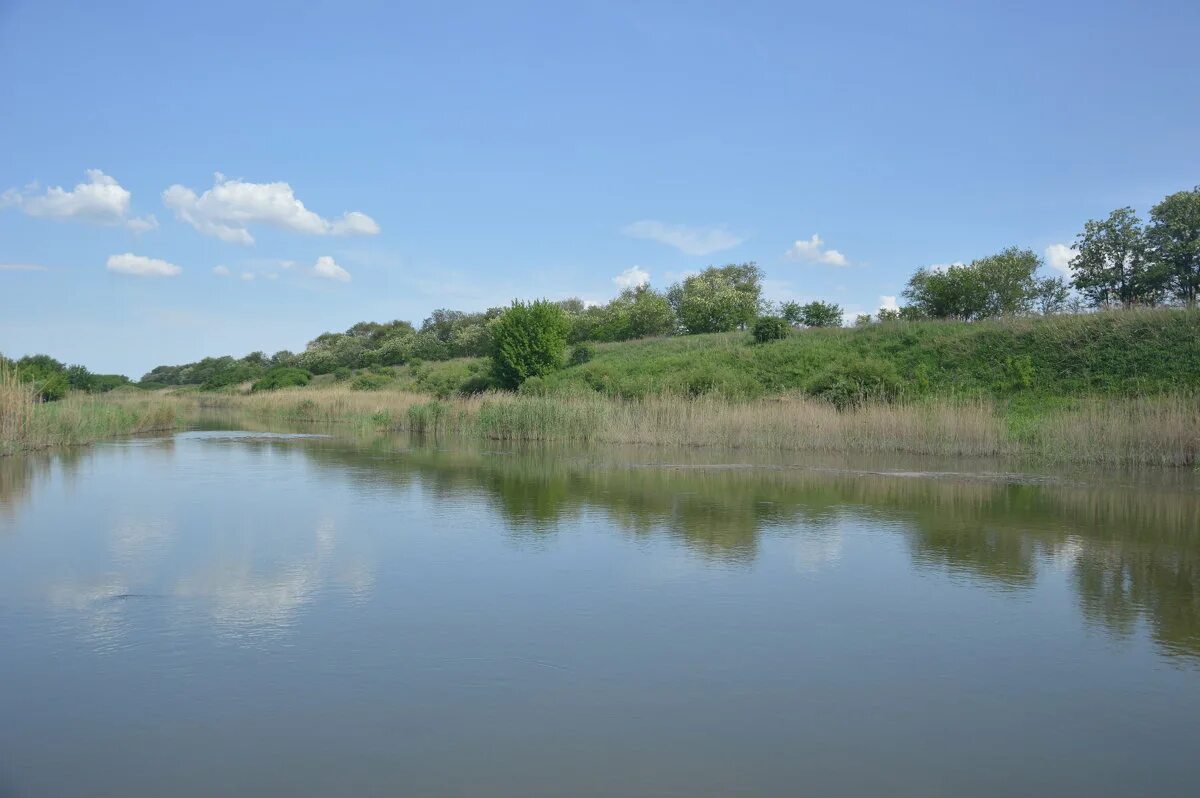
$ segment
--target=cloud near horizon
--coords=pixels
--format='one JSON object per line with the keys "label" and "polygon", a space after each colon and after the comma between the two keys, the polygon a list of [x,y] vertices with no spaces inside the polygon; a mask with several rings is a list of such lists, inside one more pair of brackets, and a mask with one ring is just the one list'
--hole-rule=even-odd
{"label": "cloud near horizon", "polygon": [[111,256],[107,259],[106,268],[110,271],[122,274],[141,277],[165,277],[176,276],[182,272],[181,267],[163,260],[127,253]]}
{"label": "cloud near horizon", "polygon": [[728,231],[723,227],[690,227],[685,225],[669,224],[653,220],[643,220],[629,224],[621,230],[624,235],[634,238],[656,241],[673,247],[688,255],[702,256],[735,247],[742,243],[745,239]]}
{"label": "cloud near horizon", "polygon": [[336,263],[334,259],[330,256],[320,256],[311,270],[315,276],[342,282],[348,282],[352,279],[350,273]]}
{"label": "cloud near horizon", "polygon": [[844,255],[837,250],[823,248],[824,242],[819,235],[814,233],[809,240],[796,240],[791,248],[785,253],[787,257],[841,267],[848,265],[848,261]]}
{"label": "cloud near horizon", "polygon": [[131,217],[131,193],[114,178],[97,169],[87,169],[87,182],[80,183],[69,190],[56,186],[49,187],[43,194],[37,194],[37,184],[30,184],[24,193],[13,189],[6,190],[0,197],[0,207],[18,207],[28,216],[63,220],[75,220],[109,226],[123,226],[136,233],[142,233],[158,227],[157,219],[152,215],[141,217]]}
{"label": "cloud near horizon", "polygon": [[291,186],[287,182],[256,183],[226,177],[216,172],[213,187],[199,195],[192,189],[179,184],[172,185],[162,193],[163,203],[181,220],[189,224],[198,231],[230,243],[249,245],[255,243],[248,226],[260,224],[309,235],[377,235],[381,228],[370,216],[358,211],[348,211],[336,220],[326,219],[308,209],[295,195]]}
{"label": "cloud near horizon", "polygon": [[1048,265],[1054,269],[1069,277],[1072,275],[1071,261],[1078,255],[1078,251],[1068,245],[1059,243],[1048,246],[1045,251],[1045,258]]}
{"label": "cloud near horizon", "polygon": [[650,283],[650,274],[639,266],[635,265],[619,273],[613,279],[613,283],[622,290],[637,288]]}

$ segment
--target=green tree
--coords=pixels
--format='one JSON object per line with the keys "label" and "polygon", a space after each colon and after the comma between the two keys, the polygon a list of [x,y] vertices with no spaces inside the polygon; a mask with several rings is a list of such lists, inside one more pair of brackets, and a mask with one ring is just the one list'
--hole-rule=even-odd
{"label": "green tree", "polygon": [[620,295],[604,306],[599,322],[591,332],[596,341],[619,341],[668,334],[674,331],[676,324],[675,315],[666,297],[645,285],[623,290]]}
{"label": "green tree", "polygon": [[1066,300],[1064,285],[1052,278],[1040,278],[1036,275],[1044,262],[1033,250],[1009,247],[996,254],[974,260],[969,264],[956,264],[940,270],[919,269],[910,279],[904,293],[914,309],[925,317],[970,320],[1028,314],[1040,309],[1060,309]]}
{"label": "green tree", "polygon": [[1169,195],[1151,209],[1147,237],[1156,272],[1174,296],[1191,307],[1196,305],[1200,286],[1200,185],[1190,191],[1182,191]]}
{"label": "green tree", "polygon": [[757,265],[752,263],[733,264],[722,267],[709,267],[699,274],[691,276],[669,288],[667,298],[682,328],[690,334],[728,331],[744,327],[752,321],[760,310],[762,272]]}
{"label": "green tree", "polygon": [[492,368],[497,383],[506,388],[518,388],[527,378],[544,376],[562,367],[566,350],[569,325],[566,312],[556,304],[546,300],[540,300],[530,303],[515,301],[492,325]]}
{"label": "green tree", "polygon": [[780,307],[780,316],[793,326],[797,326],[802,324],[803,310],[799,302],[789,301],[783,303]]}
{"label": "green tree", "polygon": [[837,304],[818,301],[812,301],[801,307],[800,321],[807,327],[829,327],[840,326],[842,322],[842,308]]}
{"label": "green tree", "polygon": [[1077,255],[1071,262],[1074,274],[1072,284],[1096,307],[1119,303],[1126,308],[1138,304],[1154,304],[1160,294],[1163,280],[1147,263],[1147,241],[1141,222],[1132,208],[1126,207],[1113,211],[1106,220],[1089,220],[1076,240]]}

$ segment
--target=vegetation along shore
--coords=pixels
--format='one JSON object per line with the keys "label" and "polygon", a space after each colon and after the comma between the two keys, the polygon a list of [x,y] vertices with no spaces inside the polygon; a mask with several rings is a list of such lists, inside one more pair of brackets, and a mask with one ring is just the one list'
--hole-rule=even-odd
{"label": "vegetation along shore", "polygon": [[1048,274],[1038,254],[1014,246],[970,263],[916,270],[903,293],[907,304],[850,319],[832,302],[772,303],[762,298],[763,271],[753,262],[708,268],[660,292],[645,284],[627,289],[604,306],[577,300],[520,302],[475,313],[438,309],[418,327],[404,321],[364,322],[314,338],[303,352],[214,357],[188,364],[156,367],[135,384],[120,375],[97,375],[39,354],[4,365],[2,450],[7,452],[168,426],[193,411],[218,408],[295,421],[345,422],[425,433],[622,443],[1026,456],[1067,461],[1194,465],[1200,448],[1200,194],[1200,188],[1164,198],[1145,227],[1128,208],[1087,224],[1077,240],[1071,282]]}

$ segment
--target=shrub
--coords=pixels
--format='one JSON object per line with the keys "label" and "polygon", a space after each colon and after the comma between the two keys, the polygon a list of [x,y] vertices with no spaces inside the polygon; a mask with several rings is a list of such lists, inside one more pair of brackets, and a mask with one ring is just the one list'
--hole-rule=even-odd
{"label": "shrub", "polygon": [[786,338],[790,331],[790,325],[786,319],[776,316],[761,316],[756,321],[753,328],[753,335],[756,342],[763,343]]}
{"label": "shrub", "polygon": [[516,301],[494,322],[492,362],[496,380],[503,387],[516,388],[527,379],[548,374],[562,367],[566,348],[569,325],[565,312],[557,304],[544,300],[527,303]]}
{"label": "shrub", "polygon": [[527,379],[519,386],[518,393],[523,396],[545,396],[549,392],[545,381],[542,377],[536,376]]}
{"label": "shrub", "polygon": [[391,379],[384,375],[369,373],[364,373],[354,378],[349,387],[353,390],[361,390],[365,391],[381,389],[390,383]]}
{"label": "shrub", "polygon": [[813,376],[805,387],[806,393],[830,402],[840,409],[855,407],[871,399],[887,401],[893,401],[899,394],[901,381],[893,364],[873,358],[866,358],[846,363],[839,363],[827,367]]}
{"label": "shrub", "polygon": [[575,346],[572,350],[569,359],[569,366],[579,366],[592,360],[594,356],[594,350],[592,346],[586,343],[582,343]]}
{"label": "shrub", "polygon": [[332,374],[335,381],[341,382],[349,379],[353,376],[353,372],[349,367],[341,366],[334,370]]}
{"label": "shrub", "polygon": [[270,369],[258,380],[254,382],[251,388],[252,392],[308,385],[312,375],[307,371],[296,367],[279,366]]}
{"label": "shrub", "polygon": [[37,392],[42,402],[56,401],[62,399],[66,396],[69,385],[67,377],[64,373],[57,373],[35,383]]}
{"label": "shrub", "polygon": [[482,374],[472,374],[458,386],[458,394],[465,396],[479,394],[483,393],[495,387],[489,376]]}

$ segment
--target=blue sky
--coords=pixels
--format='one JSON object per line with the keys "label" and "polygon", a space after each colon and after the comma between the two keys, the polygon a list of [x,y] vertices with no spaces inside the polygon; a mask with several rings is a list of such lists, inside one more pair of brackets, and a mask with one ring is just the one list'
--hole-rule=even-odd
{"label": "blue sky", "polygon": [[477,310],[521,297],[606,299],[617,292],[616,277],[646,273],[657,288],[706,265],[755,260],[766,270],[771,298],[832,299],[852,311],[874,311],[918,266],[967,260],[1015,243],[1038,250],[1070,242],[1085,221],[1128,203],[1143,213],[1164,194],[1200,184],[1200,3],[872,3],[328,3],[0,2],[0,280],[0,351],[14,356],[41,350],[97,370],[139,375],[154,366],[215,354],[302,348],[315,335],[363,320],[421,319],[435,306]]}

